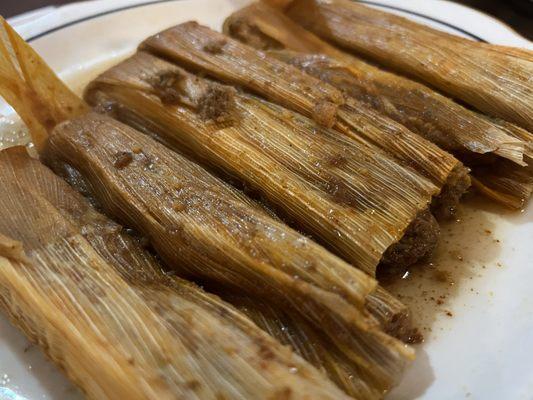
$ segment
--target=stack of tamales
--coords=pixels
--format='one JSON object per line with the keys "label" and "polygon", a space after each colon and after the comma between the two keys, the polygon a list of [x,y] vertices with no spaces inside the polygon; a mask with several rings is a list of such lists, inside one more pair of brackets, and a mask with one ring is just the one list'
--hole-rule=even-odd
{"label": "stack of tamales", "polygon": [[[501,79],[530,106],[531,85],[523,82],[532,58],[524,51],[466,42],[346,1],[295,0],[277,9],[259,2],[230,15],[223,28],[227,36],[190,21],[146,39],[134,55],[100,75],[85,90],[87,104],[72,94],[32,49],[6,23],[0,39],[0,94],[14,107],[29,128],[40,158],[57,176],[19,147],[0,153],[3,208],[0,213],[0,304],[20,328],[46,351],[91,398],[198,398],[331,399],[349,396],[360,399],[379,399],[398,382],[414,351],[402,342],[413,335],[408,309],[375,282],[376,268],[404,268],[431,255],[439,239],[438,219],[452,217],[470,184],[470,166],[475,186],[490,197],[517,208],[523,204],[533,188],[530,160],[533,150],[527,107],[517,106],[515,115],[510,112],[511,96],[500,96],[492,86],[480,95],[464,86],[465,65],[452,65],[459,72],[437,79],[443,71],[431,66],[432,49],[416,48],[427,62],[411,74],[490,115],[468,109],[423,84],[375,67],[323,41],[316,35],[407,74],[410,54],[396,54],[399,44],[391,40],[386,27],[407,37],[413,29],[435,42],[436,52],[448,49],[448,43],[488,60],[482,71],[471,71],[488,80],[501,71],[489,60],[512,60],[513,69]],[[501,102],[497,113],[481,100],[490,95]],[[390,41],[390,48],[378,47],[383,37]],[[213,296],[188,281],[202,284]],[[387,62],[376,54],[387,51]]]}
{"label": "stack of tamales", "polygon": [[377,112],[357,99],[345,97],[341,91],[330,85],[300,71],[296,68],[242,44],[210,29],[192,22],[173,27],[150,38],[141,45],[141,49],[197,72],[205,74],[230,84],[242,87],[280,105],[314,119],[318,124],[332,128],[347,138],[356,145],[369,148],[371,152],[380,151],[387,156],[396,160],[397,164],[413,170],[420,176],[427,178],[437,187],[439,198],[435,200],[433,207],[437,213],[446,215],[453,211],[460,197],[469,185],[467,171],[458,160],[432,143],[413,133],[403,126]]}
{"label": "stack of tamales", "polygon": [[[208,166],[223,170],[226,174],[243,182],[258,193],[261,197],[329,247],[333,249],[354,265],[372,275],[387,249],[392,260],[385,259],[389,264],[401,262],[407,264],[423,256],[432,249],[436,240],[438,226],[426,209],[432,195],[438,191],[434,184],[382,154],[323,127],[300,115],[245,93],[237,93],[234,89],[194,75],[172,64],[151,55],[141,52],[100,76],[87,90],[88,102],[112,108],[116,117],[156,137],[174,149],[184,152]],[[400,241],[406,230],[419,239],[417,249]],[[222,120],[206,119],[202,111],[212,105],[214,114],[221,113]],[[173,82],[170,87],[161,87],[167,79]],[[168,96],[176,96],[171,103]]]}

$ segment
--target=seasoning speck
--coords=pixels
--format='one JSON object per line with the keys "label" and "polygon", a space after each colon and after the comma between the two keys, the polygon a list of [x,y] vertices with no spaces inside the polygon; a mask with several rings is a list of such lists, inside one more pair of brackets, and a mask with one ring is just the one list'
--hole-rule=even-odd
{"label": "seasoning speck", "polygon": [[115,156],[114,167],[120,170],[128,166],[133,160],[133,156],[131,152],[118,152]]}
{"label": "seasoning speck", "polygon": [[225,39],[216,39],[218,40],[213,40],[204,45],[203,50],[209,53],[214,54],[218,54],[222,53],[223,49],[227,43]]}

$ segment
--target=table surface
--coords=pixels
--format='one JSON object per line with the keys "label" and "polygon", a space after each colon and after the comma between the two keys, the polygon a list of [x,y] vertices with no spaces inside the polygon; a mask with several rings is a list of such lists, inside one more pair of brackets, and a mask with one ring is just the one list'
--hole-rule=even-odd
{"label": "table surface", "polygon": [[[531,2],[530,1],[529,10],[521,9],[519,4],[527,0],[456,0],[457,2],[465,4],[501,19],[529,40],[533,40],[533,18]],[[65,4],[73,2],[73,0],[0,0],[0,14],[5,17],[9,17],[15,15],[34,9],[48,5],[59,4]]]}

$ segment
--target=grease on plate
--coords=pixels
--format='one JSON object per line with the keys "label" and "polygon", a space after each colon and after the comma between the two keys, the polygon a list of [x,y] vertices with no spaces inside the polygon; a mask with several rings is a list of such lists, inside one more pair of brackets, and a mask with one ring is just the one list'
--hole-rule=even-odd
{"label": "grease on plate", "polygon": [[[411,266],[408,270],[399,271],[393,276],[385,277],[384,286],[410,307],[414,321],[426,339],[433,333],[436,321],[454,317],[455,313],[462,310],[453,300],[464,295],[488,295],[481,292],[476,282],[491,270],[505,268],[499,258],[502,242],[497,232],[497,220],[507,211],[476,195],[470,195],[465,200],[456,219],[441,223],[441,236],[439,244],[433,256],[424,262]],[[440,330],[444,324],[439,324]]]}

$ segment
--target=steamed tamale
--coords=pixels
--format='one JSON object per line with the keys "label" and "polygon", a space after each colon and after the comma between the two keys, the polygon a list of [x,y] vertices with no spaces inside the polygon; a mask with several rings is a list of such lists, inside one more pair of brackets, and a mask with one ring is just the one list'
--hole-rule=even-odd
{"label": "steamed tamale", "polygon": [[[462,187],[468,187],[469,181],[466,170],[458,160],[432,143],[413,133],[403,126],[377,112],[361,101],[351,98],[345,99],[342,93],[334,87],[306,74],[287,64],[194,22],[188,22],[169,29],[146,40],[140,47],[145,50],[191,69],[205,73],[223,81],[246,88],[288,108],[308,116],[325,125],[332,126],[362,144],[381,149],[387,154],[432,180],[440,188],[450,189],[446,184],[452,172],[462,177]],[[446,204],[442,213],[447,213],[454,208],[455,204]]]}
{"label": "steamed tamale", "polygon": [[[172,64],[143,52],[139,53],[103,74],[91,83],[86,92],[86,97],[91,103],[114,108],[116,117],[151,134],[170,146],[200,160],[210,167],[220,168],[229,175],[242,181],[303,228],[348,260],[352,264],[374,276],[376,265],[383,259],[388,265],[409,264],[428,254],[436,242],[438,227],[429,213],[423,214],[432,195],[437,189],[430,183],[392,161],[326,128],[321,128],[303,116],[257,98],[191,74]],[[231,108],[233,122],[217,121],[202,114],[206,103],[217,103],[220,112]],[[402,250],[387,249],[411,232],[420,247],[398,245]],[[422,220],[428,220],[427,229],[408,230],[411,221],[420,212]],[[231,92],[232,105],[223,106],[220,97],[223,90]],[[161,81],[170,82],[172,76],[172,84],[161,89]],[[169,102],[169,93],[173,93],[175,101]]]}
{"label": "steamed tamale", "polygon": [[287,393],[297,398],[333,399],[348,398],[318,371],[260,330],[233,307],[184,280],[164,275],[158,262],[118,225],[95,211],[80,195],[35,159],[31,159],[23,147],[7,149],[0,153],[0,205],[0,306],[31,340],[41,345],[51,359],[59,365],[90,399],[198,399],[263,399],[286,398]]}
{"label": "steamed tamale", "polygon": [[324,38],[409,76],[413,76],[446,93],[471,105],[481,111],[517,124],[533,132],[533,53],[524,49],[511,50],[497,46],[493,46],[454,36],[395,15],[348,0],[294,0],[288,5],[286,12],[294,21]]}
{"label": "steamed tamale", "polygon": [[[289,309],[305,318],[324,333],[339,350],[374,380],[389,387],[397,381],[404,366],[413,356],[412,350],[383,332],[378,322],[365,309],[366,296],[375,288],[375,281],[272,217],[261,207],[183,156],[173,152],[137,131],[107,117],[93,113],[81,114],[52,128],[58,121],[40,120],[41,116],[58,115],[50,110],[43,112],[27,113],[51,133],[40,154],[53,168],[70,179],[75,185],[92,194],[100,207],[144,235],[166,264],[184,276],[201,278],[249,295],[266,299]],[[25,99],[25,93],[33,94],[41,106],[49,106],[45,98],[55,93],[36,94],[22,77],[12,75],[8,86],[0,84],[1,91],[16,88],[23,96],[19,107],[33,108],[36,101]],[[13,71],[24,71],[27,60],[21,56],[0,61],[19,65]],[[34,51],[19,38],[15,37],[29,52]],[[47,85],[47,79],[35,83]],[[50,107],[64,107],[51,102]]]}
{"label": "steamed tamale", "polygon": [[[478,164],[492,164],[501,174],[500,179],[508,179],[520,171],[520,166],[529,160],[523,155],[531,157],[533,142],[533,135],[525,130],[505,121],[490,119],[460,105],[422,84],[380,69],[335,48],[295,23],[282,13],[260,1],[239,10],[226,19],[223,30],[233,37],[260,50],[267,50],[273,55],[338,88],[346,94],[367,104],[453,154],[467,165],[473,167]],[[526,197],[522,196],[531,192],[531,185],[525,185],[520,181],[514,181],[519,190],[510,192],[505,187],[506,193],[493,192],[497,200],[512,199],[512,204],[504,200],[507,205],[521,205]],[[507,168],[499,166],[501,159],[508,159],[517,164],[503,163]]]}
{"label": "steamed tamale", "polygon": [[[300,68],[308,73],[344,90],[348,95],[369,101],[371,106],[408,127],[445,150],[450,152],[472,169],[473,176],[479,181],[486,181],[495,189],[495,193],[485,193],[489,197],[513,208],[520,208],[531,195],[533,188],[532,181],[533,177],[527,163],[530,159],[533,135],[521,128],[509,123],[484,118],[471,111],[465,109],[462,114],[446,114],[447,109],[439,109],[438,117],[428,112],[428,100],[420,97],[413,91],[394,93],[398,97],[391,102],[392,98],[376,100],[368,91],[362,92],[358,84],[359,78],[348,65],[337,62],[326,56],[318,55],[302,55],[284,51],[275,51],[270,54]],[[494,151],[490,151],[491,147],[485,147],[484,141],[476,141],[470,133],[457,142],[457,134],[452,137],[443,134],[444,130],[455,124],[475,134],[477,128],[482,128],[488,146],[495,148],[499,140],[506,140],[505,147],[501,146]],[[466,181],[458,185],[451,184],[452,190],[448,190],[438,199],[450,203],[446,196],[452,196],[452,205],[454,200],[453,196],[460,195],[464,192]],[[509,186],[497,186],[494,181],[509,181]],[[490,171],[492,182],[487,181],[487,171]],[[471,113],[469,120],[462,117]],[[416,118],[420,115],[426,116],[423,118]],[[476,122],[475,126],[467,122]],[[471,151],[476,148],[479,152]],[[449,183],[454,180],[449,178]],[[370,89],[367,85],[364,89]]]}

